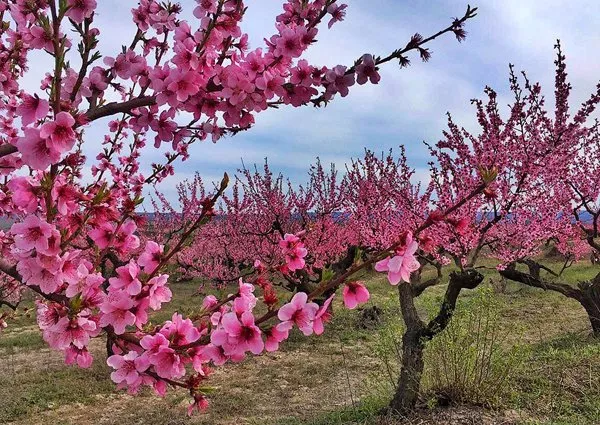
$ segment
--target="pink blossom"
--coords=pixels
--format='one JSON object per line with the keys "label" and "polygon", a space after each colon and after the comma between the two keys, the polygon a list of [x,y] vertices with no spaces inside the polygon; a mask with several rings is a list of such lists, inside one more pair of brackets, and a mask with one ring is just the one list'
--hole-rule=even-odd
{"label": "pink blossom", "polygon": [[159,275],[154,277],[147,282],[147,287],[149,287],[148,300],[149,298],[149,306],[154,310],[159,310],[162,304],[170,301],[172,297],[172,293],[168,286],[168,275]]}
{"label": "pink blossom", "polygon": [[290,80],[291,84],[298,85],[309,87],[313,84],[312,74],[314,70],[314,67],[310,66],[307,60],[303,59],[298,62],[297,67],[293,68]]}
{"label": "pink blossom", "polygon": [[195,395],[194,397],[194,401],[188,406],[187,411],[188,416],[192,416],[192,415],[195,409],[199,412],[204,412],[209,406],[209,402],[207,398],[205,396],[201,395]]}
{"label": "pink blossom", "polygon": [[46,330],[50,336],[48,341],[53,348],[62,349],[68,348],[71,344],[80,349],[82,349],[88,345],[90,341],[90,335],[96,333],[96,323],[86,317],[78,316],[74,318],[63,317],[54,325]]}
{"label": "pink blossom", "polygon": [[410,274],[420,268],[420,264],[414,255],[418,248],[417,242],[412,239],[412,234],[408,233],[406,237],[406,242],[405,246],[396,251],[396,255],[391,258],[387,258],[376,263],[375,269],[380,272],[388,271],[388,280],[393,285],[397,285],[401,280],[405,282],[410,282]]}
{"label": "pink blossom", "polygon": [[75,120],[70,113],[64,111],[57,114],[55,121],[47,122],[41,127],[40,136],[45,139],[50,139],[52,144],[48,147],[59,152],[63,153],[71,149],[74,145],[76,137],[75,131],[72,129],[75,124]]}
{"label": "pink blossom", "polygon": [[217,8],[216,4],[216,0],[197,0],[198,6],[194,9],[193,13],[196,18],[200,19],[204,18],[207,14],[216,12]]}
{"label": "pink blossom", "polygon": [[343,98],[349,94],[349,87],[353,85],[355,81],[353,73],[346,74],[347,69],[345,66],[339,65],[326,72],[326,79],[329,84],[327,87],[327,91],[332,94],[339,93]]}
{"label": "pink blossom", "polygon": [[278,317],[281,323],[277,325],[277,329],[282,332],[290,331],[294,324],[301,330],[303,334],[307,336],[313,334],[313,322],[319,307],[316,303],[307,303],[308,295],[303,292],[299,292],[294,295],[291,301],[280,308],[278,313]]}
{"label": "pink blossom", "polygon": [[79,193],[74,186],[59,178],[52,190],[52,197],[56,204],[58,212],[63,215],[67,215],[71,212],[77,210],[77,201],[79,198]]}
{"label": "pink blossom", "polygon": [[202,305],[203,309],[209,310],[215,307],[218,303],[218,299],[213,295],[209,295],[204,298]]}
{"label": "pink blossom", "polygon": [[113,277],[109,279],[110,287],[109,285],[109,290],[125,290],[130,295],[136,295],[140,293],[142,288],[142,285],[138,277],[140,270],[137,264],[132,259],[127,265],[116,268],[117,277]]}
{"label": "pink blossom", "polygon": [[148,324],[148,315],[149,301],[147,297],[137,299],[134,306],[130,311],[134,314],[135,318],[134,324],[138,329],[142,329],[147,322]]}
{"label": "pink blossom", "polygon": [[29,43],[33,49],[44,49],[52,53],[54,52],[54,48],[53,39],[52,33],[50,29],[45,29],[40,26],[35,25],[30,28],[31,39]]}
{"label": "pink blossom", "polygon": [[285,89],[282,86],[285,81],[280,75],[275,74],[268,71],[265,71],[261,76],[257,77],[255,82],[256,86],[259,90],[263,90],[265,98],[270,99],[274,97],[275,95],[282,96],[286,93]]}
{"label": "pink blossom", "polygon": [[136,316],[130,311],[134,306],[134,302],[130,296],[123,290],[109,292],[105,300],[100,306],[100,310],[104,313],[101,317],[99,323],[101,327],[112,326],[116,334],[119,335],[124,333],[127,326],[133,326],[136,321]]}
{"label": "pink blossom", "polygon": [[273,352],[279,350],[279,344],[283,341],[287,339],[289,335],[289,330],[284,331],[278,330],[276,326],[275,326],[264,332],[266,337],[265,344],[265,350],[268,352]]}
{"label": "pink blossom", "polygon": [[85,18],[91,17],[97,5],[95,0],[68,0],[67,4],[69,8],[66,13],[66,17],[67,16],[77,23],[82,23]]}
{"label": "pink blossom", "polygon": [[71,346],[65,350],[65,362],[67,365],[71,365],[75,363],[81,368],[88,368],[92,365],[93,361],[93,357],[89,352],[86,347],[80,349],[74,346]]}
{"label": "pink blossom", "polygon": [[302,40],[302,34],[298,31],[291,28],[285,27],[280,31],[280,35],[277,40],[276,43],[275,55],[293,58],[299,57],[302,53],[303,49]]}
{"label": "pink blossom", "polygon": [[22,103],[18,106],[16,112],[21,118],[22,125],[27,126],[37,120],[40,120],[46,117],[49,111],[49,102],[44,99],[40,99],[38,95],[36,94],[32,96],[27,94],[26,93],[23,97]]}
{"label": "pink blossom", "polygon": [[154,272],[159,265],[161,261],[163,252],[163,246],[158,244],[153,241],[148,241],[145,248],[144,252],[140,256],[138,260],[138,264],[143,268],[146,273],[150,273]]}
{"label": "pink blossom", "polygon": [[183,102],[187,100],[191,96],[195,95],[199,90],[200,81],[197,73],[193,71],[177,72],[173,71],[169,77],[169,79],[173,81],[168,84],[167,89],[175,94],[178,101]]}
{"label": "pink blossom", "polygon": [[242,353],[249,351],[255,354],[259,354],[263,351],[264,345],[261,335],[261,331],[254,323],[254,317],[251,312],[244,312],[239,320],[237,314],[232,312],[224,315],[222,319],[222,329],[214,331],[211,335],[211,342],[215,345],[224,347],[226,354],[235,353],[237,352]]}
{"label": "pink blossom", "polygon": [[143,373],[147,370],[150,365],[148,361],[144,356],[140,356],[134,351],[130,351],[124,355],[115,354],[107,358],[107,365],[116,370],[111,373],[111,380],[118,384],[125,382],[129,386],[139,386],[141,382]]}
{"label": "pink blossom", "polygon": [[209,344],[201,347],[198,354],[194,360],[194,368],[198,370],[198,366],[201,366],[202,362],[212,361],[215,366],[220,366],[226,363],[229,357],[224,353],[224,348],[221,346],[217,346],[213,344]]}
{"label": "pink blossom", "polygon": [[140,244],[139,237],[135,235],[136,229],[137,231],[137,226],[133,220],[126,220],[121,226],[116,233],[112,241],[114,246],[118,252],[123,253],[127,253],[132,251],[138,248]]}
{"label": "pink blossom", "polygon": [[371,54],[365,54],[362,58],[362,62],[356,66],[357,79],[356,80],[358,84],[363,85],[369,81],[373,84],[377,84],[380,80],[380,76],[379,74],[373,58]]}
{"label": "pink blossom", "polygon": [[185,373],[185,367],[182,359],[172,348],[163,346],[154,354],[149,357],[150,362],[153,366],[158,376],[168,379],[174,379],[182,377]]}
{"label": "pink blossom", "polygon": [[[60,271],[60,260],[57,256],[53,259],[45,260],[46,264],[43,264],[38,257],[21,259],[17,264],[16,268],[23,278],[27,285],[34,286],[38,286],[42,293],[48,294],[56,292],[64,281],[62,274]],[[52,265],[52,270],[47,267]]]}
{"label": "pink blossom", "polygon": [[27,213],[32,213],[36,211],[38,206],[38,194],[40,190],[39,184],[30,177],[13,177],[8,183],[8,187],[12,194],[12,201],[18,208]]}
{"label": "pink blossom", "polygon": [[316,335],[321,335],[324,331],[324,323],[327,322],[331,319],[331,314],[329,311],[329,307],[335,295],[335,293],[328,298],[318,310],[315,316],[313,324],[313,330]]}
{"label": "pink blossom", "polygon": [[249,53],[246,58],[246,70],[251,78],[255,78],[256,76],[261,74],[264,70],[266,65],[265,60],[262,53],[262,49],[259,48]]}
{"label": "pink blossom", "polygon": [[254,286],[250,284],[246,283],[240,278],[238,282],[238,286],[239,288],[238,292],[239,296],[234,299],[233,304],[233,311],[240,315],[247,311],[251,311],[256,306],[257,300],[256,296],[253,294]]}
{"label": "pink blossom", "polygon": [[447,222],[454,227],[454,228],[459,235],[464,235],[467,231],[470,224],[469,218],[463,217],[459,219],[447,219]]}
{"label": "pink blossom", "polygon": [[143,337],[140,341],[140,346],[146,350],[145,355],[151,355],[157,353],[160,349],[169,347],[169,342],[167,338],[161,333],[157,333],[153,335],[147,335]]}
{"label": "pink blossom", "polygon": [[97,66],[91,69],[93,70],[89,73],[88,81],[90,88],[93,92],[104,92],[108,87],[106,72],[103,68]]}
{"label": "pink blossom", "polygon": [[298,270],[304,268],[305,264],[304,258],[308,252],[298,236],[291,234],[285,234],[283,239],[279,241],[279,245],[282,249],[285,256],[286,263],[289,270],[292,271]]}
{"label": "pink blossom", "polygon": [[162,334],[169,340],[171,345],[179,345],[181,346],[190,344],[196,341],[200,338],[200,333],[190,319],[184,319],[179,313],[173,313],[171,321],[166,321],[160,332]]}
{"label": "pink blossom", "polygon": [[119,54],[116,58],[108,57],[104,57],[104,63],[112,68],[111,73],[118,76],[120,78],[126,80],[134,78],[146,70],[146,61],[144,57],[135,53],[133,50],[127,50],[127,52]]}
{"label": "pink blossom", "polygon": [[173,140],[174,134],[177,128],[177,123],[169,118],[171,117],[166,111],[162,111],[158,119],[153,120],[150,124],[151,129],[157,133],[154,146],[159,147],[162,141],[167,142]]}
{"label": "pink blossom", "polygon": [[20,153],[24,163],[36,170],[44,170],[52,164],[57,163],[60,159],[61,153],[59,150],[55,149],[53,145],[48,143],[48,140],[40,137],[40,130],[33,128],[26,128],[24,131],[24,136],[17,139],[16,146]]}
{"label": "pink blossom", "polygon": [[115,230],[113,225],[104,221],[99,227],[94,228],[87,233],[94,242],[98,248],[103,249],[107,248],[114,238]]}
{"label": "pink blossom", "polygon": [[55,303],[45,303],[40,301],[36,301],[36,317],[38,325],[41,330],[46,330],[50,328],[56,324],[66,313],[66,309],[63,309],[59,304]]}
{"label": "pink blossom", "polygon": [[46,252],[49,248],[49,239],[53,233],[54,227],[38,217],[33,215],[28,215],[22,222],[18,222],[12,225],[11,232],[13,234],[16,248],[26,251],[34,249],[41,252]]}
{"label": "pink blossom", "polygon": [[100,286],[105,280],[103,276],[99,273],[90,273],[85,265],[81,264],[77,269],[77,274],[73,279],[69,279],[68,274],[63,272],[63,276],[65,276],[66,280],[70,280],[65,293],[69,297],[73,297],[80,293],[84,299],[91,301],[101,290]]}
{"label": "pink blossom", "polygon": [[365,285],[361,282],[356,281],[354,282],[349,282],[344,286],[343,291],[343,298],[345,306],[349,309],[354,309],[360,304],[366,303],[369,299],[370,295]]}
{"label": "pink blossom", "polygon": [[346,13],[345,10],[347,7],[346,3],[339,5],[333,2],[327,9],[327,11],[332,17],[328,23],[328,28],[331,28],[335,22],[343,21]]}
{"label": "pink blossom", "polygon": [[307,249],[300,247],[286,254],[285,259],[289,270],[292,271],[303,269],[305,265],[305,261],[304,258],[307,254]]}

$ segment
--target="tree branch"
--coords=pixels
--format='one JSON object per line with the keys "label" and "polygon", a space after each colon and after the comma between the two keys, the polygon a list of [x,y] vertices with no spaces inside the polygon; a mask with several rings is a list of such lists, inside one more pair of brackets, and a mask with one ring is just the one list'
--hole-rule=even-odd
{"label": "tree branch", "polygon": [[133,109],[141,107],[154,105],[156,102],[156,96],[142,96],[123,102],[112,102],[100,107],[91,109],[86,112],[86,116],[89,122],[108,116],[120,113],[128,113]]}
{"label": "tree branch", "polygon": [[474,269],[470,269],[465,271],[451,273],[449,283],[439,312],[435,318],[430,321],[422,333],[422,337],[427,340],[431,340],[436,335],[445,329],[448,325],[453,315],[458,297],[462,289],[474,289],[483,281],[484,277],[481,273]]}
{"label": "tree branch", "polygon": [[580,291],[572,286],[564,283],[549,282],[535,277],[529,274],[516,270],[515,264],[512,264],[504,270],[499,271],[500,275],[507,279],[524,284],[528,286],[539,288],[545,290],[549,290],[561,293],[565,296],[580,301],[582,296]]}
{"label": "tree branch", "polygon": [[5,145],[0,146],[0,158],[17,152],[18,151],[16,147],[13,145],[9,144],[5,144]]}

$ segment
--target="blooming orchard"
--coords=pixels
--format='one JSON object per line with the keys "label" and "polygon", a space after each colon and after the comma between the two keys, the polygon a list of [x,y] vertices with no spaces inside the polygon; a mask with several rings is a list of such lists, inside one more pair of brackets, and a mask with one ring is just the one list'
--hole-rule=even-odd
{"label": "blooming orchard", "polygon": [[[454,216],[460,214],[479,198],[492,182],[494,176],[484,175],[475,167],[472,180],[479,183],[444,209],[429,210],[436,205],[431,197],[435,180],[421,191],[421,183],[412,184],[410,180],[414,171],[408,167],[403,153],[397,158],[391,155],[379,157],[367,150],[363,159],[353,161],[341,180],[333,166],[327,173],[319,162],[310,169],[308,185],[297,187],[284,183],[283,176],[273,176],[267,164],[262,171],[240,170],[231,196],[224,195],[222,201],[214,207],[214,219],[197,232],[191,243],[181,250],[176,260],[182,274],[202,277],[201,293],[206,292],[210,281],[220,285],[229,282],[251,282],[262,290],[262,301],[269,309],[257,322],[276,316],[271,309],[282,292],[274,289],[277,285],[295,293],[290,302],[279,309],[277,316],[281,324],[263,329],[267,335],[265,349],[270,350],[288,337],[290,329],[297,327],[304,335],[320,334],[331,315],[330,305],[337,289],[342,286],[343,305],[351,309],[368,301],[371,295],[363,282],[351,280],[354,274],[369,264],[387,274],[390,284],[397,286],[401,295],[402,313],[407,322],[407,312],[416,311],[412,299],[428,287],[440,282],[440,278],[422,282],[415,280],[415,272],[421,268],[421,260],[433,261],[430,257],[443,248],[444,237],[435,238],[443,226],[459,227]],[[157,224],[148,227],[149,236],[155,236],[157,228],[167,243],[173,234],[186,231],[190,225],[190,212],[201,209],[203,186],[197,175],[194,180],[178,185],[182,210],[178,214],[159,193]],[[419,342],[411,356],[404,357],[408,362],[422,355],[421,335],[429,340],[442,330],[448,322],[461,289],[474,287],[482,281],[463,277],[452,284],[452,294],[442,305],[443,319],[435,319],[427,328],[417,317],[419,327],[407,329]],[[420,378],[412,372],[400,384],[411,383],[409,397],[393,410],[404,411],[414,407]],[[232,356],[231,348],[223,348],[217,361],[236,360],[242,356]],[[460,159],[471,159],[471,151],[460,151]],[[246,335],[254,339],[254,330],[250,329]],[[211,341],[218,348],[223,340]],[[411,344],[414,338],[402,340]],[[231,332],[238,333],[237,325]]]}
{"label": "blooming orchard", "polygon": [[[212,366],[276,348],[294,326],[306,334],[322,332],[330,296],[320,307],[311,300],[341,284],[353,271],[342,272],[307,295],[299,293],[281,307],[266,289],[263,298],[268,309],[259,316],[259,299],[254,293],[261,275],[240,282],[237,291],[221,300],[208,296],[192,317],[176,314],[165,323],[151,324],[148,316],[172,298],[165,267],[214,214],[213,207],[227,186],[227,180],[201,203],[190,224],[163,245],[151,240],[140,240],[139,229],[147,223],[136,212],[146,188],[173,174],[176,162],[190,157],[190,146],[197,141],[232,135],[251,127],[257,113],[282,105],[323,105],[335,98],[347,96],[353,84],[379,83],[378,67],[393,60],[408,66],[408,52],[416,50],[424,61],[430,57],[425,44],[450,31],[459,41],[466,35],[462,25],[475,14],[473,9],[427,39],[417,34],[403,47],[386,56],[360,55],[354,64],[325,67],[311,64],[301,57],[315,41],[323,21],[330,27],[345,18],[346,6],[334,0],[285,1],[273,33],[262,48],[250,48],[250,40],[240,27],[246,8],[242,0],[202,0],[193,3],[193,19],[181,19],[183,9],[178,3],[141,0],[131,11],[135,35],[129,44],[111,56],[101,57],[98,48],[101,33],[110,29],[94,26],[96,0],[12,0],[0,2],[0,126],[0,171],[4,177],[0,190],[0,213],[13,225],[0,235],[2,258],[0,268],[8,284],[38,293],[37,321],[49,346],[64,352],[66,362],[88,367],[93,360],[88,348],[91,337],[106,336],[113,381],[133,393],[148,385],[163,395],[169,385],[187,388],[195,400],[189,410],[206,408],[206,379]],[[284,265],[291,271],[303,270],[308,253],[293,231],[283,238]],[[95,143],[84,134],[89,125],[107,125],[100,152],[92,159],[83,156],[83,147]],[[165,160],[144,171],[139,158],[150,149],[163,149]],[[38,74],[31,62],[33,55],[48,55],[54,65]],[[406,249],[402,262],[398,269],[401,275],[413,266]],[[25,76],[40,81],[35,90],[24,84]],[[393,251],[404,246],[400,242],[392,246]],[[81,178],[90,169],[92,178]]]}
{"label": "blooming orchard", "polygon": [[[353,309],[370,298],[364,283],[350,280],[361,260],[386,274],[391,285],[397,285],[406,332],[402,341],[404,355],[398,389],[390,407],[399,412],[414,407],[418,394],[425,345],[448,325],[462,289],[475,289],[484,279],[479,269],[493,259],[503,277],[537,287],[557,291],[580,302],[588,313],[595,334],[600,326],[600,277],[578,283],[578,287],[542,278],[541,269],[559,275],[533,259],[550,240],[566,257],[565,266],[598,248],[598,179],[599,149],[597,123],[590,119],[600,98],[598,88],[570,119],[568,100],[570,87],[567,81],[564,55],[557,44],[554,120],[548,116],[540,86],[517,77],[511,66],[510,87],[514,97],[506,119],[501,114],[495,90],[485,88],[486,100],[474,100],[480,132],[472,134],[449,119],[444,138],[429,148],[433,158],[428,185],[410,182],[414,172],[408,165],[402,149],[397,159],[391,154],[379,157],[369,150],[346,166],[346,172],[341,178],[333,167],[327,172],[319,162],[309,170],[309,183],[296,188],[271,172],[267,164],[262,171],[240,170],[231,197],[225,196],[215,211],[217,218],[201,230],[177,260],[181,270],[221,284],[257,273],[256,283],[264,289],[264,300],[274,300],[272,287],[276,284],[296,293],[291,302],[279,310],[278,344],[295,323],[304,334],[321,331],[320,312],[326,312],[339,282],[334,276],[345,276],[342,293],[344,305]],[[427,323],[418,314],[414,300],[428,288],[442,281],[444,266],[453,262],[456,270],[449,274],[448,285],[437,315]],[[203,197],[200,177],[180,187],[181,201],[187,211]],[[188,213],[176,214],[163,199],[162,229],[181,229]],[[421,281],[421,270],[433,266],[436,276]],[[515,268],[517,262],[529,266],[529,274]],[[254,258],[262,258],[265,262],[253,263]]]}

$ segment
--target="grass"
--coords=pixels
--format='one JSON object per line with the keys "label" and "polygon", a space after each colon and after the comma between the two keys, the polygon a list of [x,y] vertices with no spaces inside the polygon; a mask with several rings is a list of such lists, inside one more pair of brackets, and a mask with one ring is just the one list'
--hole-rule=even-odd
{"label": "grass", "polygon": [[[339,298],[334,305],[335,316],[323,336],[306,338],[294,332],[279,352],[262,355],[239,364],[218,369],[211,382],[218,388],[209,413],[189,419],[185,416],[186,394],[175,390],[162,400],[147,392],[135,398],[116,390],[110,380],[102,341],[95,341],[91,349],[96,361],[90,371],[65,366],[60,355],[47,349],[37,330],[32,313],[19,313],[0,337],[0,423],[81,424],[105,423],[160,424],[273,424],[304,425],[454,423],[455,418],[482,417],[498,418],[497,422],[537,425],[580,424],[600,424],[600,343],[589,338],[589,327],[585,313],[579,304],[554,293],[509,284],[505,293],[493,295],[499,318],[496,325],[502,337],[503,349],[510,350],[519,345],[528,354],[512,369],[509,389],[496,401],[492,409],[460,405],[447,409],[436,408],[434,403],[417,417],[399,422],[383,419],[378,415],[389,399],[394,379],[385,370],[382,351],[382,340],[399,341],[403,328],[395,292],[381,275],[365,275],[372,297],[368,306],[377,305],[382,311],[382,323],[369,329],[360,327],[359,312],[343,309]],[[188,313],[196,310],[202,299],[196,295],[198,287],[194,282],[173,284],[174,299],[167,308],[154,316],[153,321],[158,322],[170,317],[174,311]],[[418,301],[418,307],[423,317],[431,314],[446,289],[442,285],[429,289]],[[591,277],[595,271],[590,265],[577,265],[567,270],[563,277],[568,283]],[[460,304],[464,306],[476,301],[483,291],[489,291],[490,284],[486,283],[479,289],[462,293]],[[425,378],[424,394],[430,394],[432,384]],[[487,277],[497,276],[494,272],[483,269]]]}
{"label": "grass", "polygon": [[32,417],[37,413],[63,405],[73,403],[87,403],[92,402],[101,394],[107,394],[113,391],[113,385],[107,381],[108,373],[107,367],[98,361],[90,370],[84,370],[64,367],[57,365],[42,367],[36,365],[36,370],[24,371],[17,373],[3,373],[0,379],[0,397],[3,401],[0,405],[0,417],[9,420],[24,417]]}
{"label": "grass", "polygon": [[22,332],[21,333],[14,335],[3,336],[0,340],[0,349],[3,349],[7,351],[13,351],[17,349],[33,350],[41,348],[45,346],[45,343],[42,338],[40,333],[35,330],[30,331]]}

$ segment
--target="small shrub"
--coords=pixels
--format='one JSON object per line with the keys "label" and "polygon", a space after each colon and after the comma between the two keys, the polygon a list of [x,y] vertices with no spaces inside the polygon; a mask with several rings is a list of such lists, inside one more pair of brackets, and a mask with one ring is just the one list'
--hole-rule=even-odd
{"label": "small shrub", "polygon": [[[422,384],[423,399],[429,406],[463,403],[490,406],[496,405],[509,388],[509,384],[526,355],[526,351],[521,347],[505,348],[509,345],[503,343],[507,335],[501,328],[500,307],[492,289],[486,289],[477,292],[471,297],[463,299],[458,306],[448,327],[427,344],[425,352],[425,367]],[[395,390],[402,360],[402,336],[405,328],[402,323],[391,321],[378,330],[378,336],[372,348],[374,355],[379,359],[381,366],[367,381],[371,393],[383,399],[391,397]]]}
{"label": "small shrub", "polygon": [[500,327],[500,310],[492,290],[486,289],[479,292],[458,307],[450,324],[446,329],[427,345],[425,356],[425,370],[423,378],[423,387],[431,400],[438,405],[446,405],[459,402],[490,406],[496,404],[507,391],[513,375],[525,357],[525,352],[521,347],[505,348],[504,341],[507,335]]}

